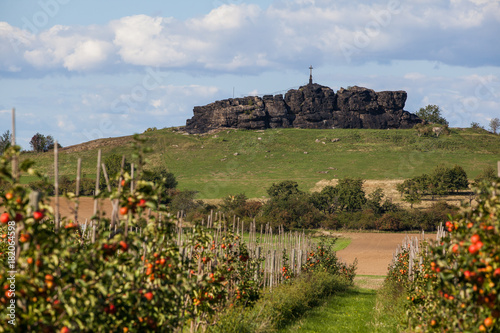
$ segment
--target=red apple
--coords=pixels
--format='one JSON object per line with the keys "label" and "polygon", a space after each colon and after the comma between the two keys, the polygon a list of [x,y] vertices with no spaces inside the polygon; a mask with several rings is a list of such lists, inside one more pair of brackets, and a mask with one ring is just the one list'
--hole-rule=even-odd
{"label": "red apple", "polygon": [[478,234],[474,234],[471,238],[471,242],[474,244],[478,242],[479,240],[480,242],[480,236]]}
{"label": "red apple", "polygon": [[5,224],[9,222],[11,219],[10,214],[6,212],[0,215],[0,222]]}
{"label": "red apple", "polygon": [[479,250],[479,249],[476,245],[472,244],[473,245],[470,245],[468,249],[469,253],[474,254],[476,254]]}
{"label": "red apple", "polygon": [[122,251],[126,252],[128,249],[128,244],[126,242],[122,240],[122,241],[119,242],[120,248],[121,246]]}
{"label": "red apple", "polygon": [[33,214],[34,219],[38,221],[39,220],[43,218],[44,216],[44,214],[43,213],[39,211],[35,211]]}
{"label": "red apple", "polygon": [[144,297],[149,301],[151,301],[153,298],[153,294],[152,292],[148,292],[144,294]]}

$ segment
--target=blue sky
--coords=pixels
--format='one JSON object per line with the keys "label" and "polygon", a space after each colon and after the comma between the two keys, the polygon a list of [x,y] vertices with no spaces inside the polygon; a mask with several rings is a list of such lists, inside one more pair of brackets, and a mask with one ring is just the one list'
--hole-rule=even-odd
{"label": "blue sky", "polygon": [[54,136],[64,146],[100,138],[140,133],[149,127],[159,128],[184,125],[194,107],[220,99],[258,94],[276,94],[307,83],[310,65],[314,65],[314,81],[335,89],[354,85],[363,86],[376,90],[407,90],[408,98],[405,109],[412,113],[429,104],[438,104],[452,127],[468,127],[474,120],[487,128],[490,118],[500,117],[500,0],[339,1],[323,0],[215,0],[151,1],[1,0],[0,5],[0,134],[10,128],[10,109],[16,107],[18,143],[29,150],[29,139],[37,132]]}

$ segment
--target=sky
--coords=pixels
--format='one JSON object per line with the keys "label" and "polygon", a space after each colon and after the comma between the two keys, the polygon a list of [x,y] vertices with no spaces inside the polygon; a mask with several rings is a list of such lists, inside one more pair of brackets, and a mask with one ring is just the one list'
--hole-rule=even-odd
{"label": "sky", "polygon": [[379,0],[371,1],[337,0],[195,0],[172,1],[152,0],[141,1],[120,0],[0,0],[0,135],[10,128],[12,107],[16,109],[16,131],[18,144],[29,151],[29,141],[36,132],[53,136],[63,147],[97,139],[142,133],[149,127],[161,128],[184,125],[193,114],[193,107],[226,98],[282,93],[308,83],[311,64],[315,82],[336,89],[356,85],[376,90],[405,90],[408,94],[405,110],[415,112],[429,104],[438,105],[451,127],[469,127],[473,121],[487,128],[491,119],[500,116],[500,0]]}

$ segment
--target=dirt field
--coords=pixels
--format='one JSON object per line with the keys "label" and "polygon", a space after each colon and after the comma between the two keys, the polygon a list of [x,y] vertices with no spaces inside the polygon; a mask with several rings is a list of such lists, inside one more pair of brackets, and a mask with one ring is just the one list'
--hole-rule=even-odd
{"label": "dirt field", "polygon": [[[345,249],[338,252],[338,257],[350,264],[357,258],[358,264],[357,275],[386,275],[388,266],[396,249],[402,242],[406,235],[401,233],[342,233],[341,236],[352,239],[351,244]],[[416,236],[420,237],[420,235],[412,234],[410,236]]]}
{"label": "dirt field", "polygon": [[[93,214],[94,206],[94,200],[89,197],[81,197],[79,200],[79,208],[78,219],[80,223],[85,223],[85,219],[90,219]],[[73,220],[74,218],[74,210],[75,204],[68,200],[64,198],[60,198],[60,216],[69,218]],[[112,211],[111,201],[107,200],[106,201],[102,201],[99,203],[103,206],[100,209],[107,215],[105,216],[110,216]],[[51,206],[55,209],[55,202],[54,198],[51,198]]]}

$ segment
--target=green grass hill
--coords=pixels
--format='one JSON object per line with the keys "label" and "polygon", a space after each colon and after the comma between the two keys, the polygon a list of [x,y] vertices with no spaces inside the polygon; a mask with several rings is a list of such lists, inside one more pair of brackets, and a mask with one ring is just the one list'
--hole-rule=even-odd
{"label": "green grass hill", "polygon": [[[500,136],[482,130],[464,129],[450,129],[450,134],[437,137],[418,136],[416,130],[383,130],[349,129],[313,130],[301,129],[274,129],[257,131],[241,130],[223,130],[217,133],[201,135],[186,135],[174,128],[169,128],[143,133],[154,152],[149,155],[150,166],[164,165],[177,177],[179,188],[199,191],[199,198],[206,199],[221,198],[229,194],[245,193],[250,198],[266,196],[266,189],[274,182],[285,180],[296,180],[302,190],[311,189],[319,180],[347,177],[360,177],[364,179],[403,179],[430,172],[440,163],[452,166],[457,164],[463,167],[471,180],[487,166],[495,166],[500,157]],[[130,136],[97,140],[65,148],[60,151],[60,174],[75,178],[77,160],[80,156],[83,161],[83,172],[86,176],[95,178],[98,149],[102,149],[103,156],[114,153],[130,157],[133,138]],[[22,157],[34,159],[39,170],[49,175],[53,175],[53,153],[25,153]],[[31,181],[26,177],[25,182]]]}

